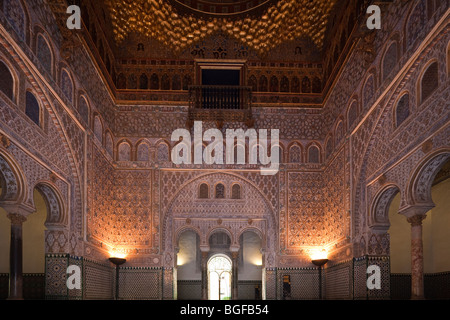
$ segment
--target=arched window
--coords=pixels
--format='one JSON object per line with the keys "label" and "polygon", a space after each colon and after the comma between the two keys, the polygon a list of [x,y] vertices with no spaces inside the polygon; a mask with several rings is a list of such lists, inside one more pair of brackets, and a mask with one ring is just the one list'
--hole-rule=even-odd
{"label": "arched window", "polygon": [[153,73],[150,78],[150,89],[153,90],[158,90],[159,88],[159,78],[157,74]]}
{"label": "arched window", "polygon": [[285,76],[283,76],[280,83],[280,92],[289,92],[289,79]]}
{"label": "arched window", "polygon": [[225,197],[225,188],[223,184],[220,183],[216,185],[215,190],[215,198],[220,199],[226,198]]}
{"label": "arched window", "polygon": [[308,162],[311,163],[319,163],[320,161],[320,157],[319,148],[316,146],[313,145],[308,148]]}
{"label": "arched window", "polygon": [[95,116],[94,121],[94,134],[100,142],[103,142],[103,126],[102,121],[101,121],[99,116]]}
{"label": "arched window", "polygon": [[139,161],[149,161],[150,159],[150,149],[147,143],[143,142],[142,142],[138,144],[136,154],[136,160]]}
{"label": "arched window", "polygon": [[311,82],[309,78],[305,76],[302,80],[301,86],[302,88],[302,93],[311,93]]}
{"label": "arched window", "polygon": [[374,97],[375,89],[374,77],[375,76],[371,75],[366,82],[364,87],[363,94],[363,107],[364,109],[368,109],[371,105],[372,99]]}
{"label": "arched window", "polygon": [[29,91],[27,91],[26,94],[26,104],[25,113],[32,121],[38,125],[40,125],[40,107],[38,102],[35,96]]}
{"label": "arched window", "polygon": [[142,74],[141,74],[139,82],[139,89],[144,90],[148,89],[148,78],[146,74],[144,73]]}
{"label": "arched window", "polygon": [[437,89],[438,85],[438,66],[437,62],[433,62],[427,69],[423,75],[421,81],[421,103],[431,96],[432,93]]}
{"label": "arched window", "polygon": [[272,156],[272,152],[275,152],[275,149],[278,149],[278,164],[282,164],[283,162],[283,148],[277,145],[276,145],[271,148],[271,158]]}
{"label": "arched window", "polygon": [[278,78],[276,76],[272,76],[270,80],[270,92],[279,92],[279,85]]}
{"label": "arched window", "polygon": [[384,81],[397,64],[397,43],[393,42],[389,47],[384,56],[383,60],[382,75]]}
{"label": "arched window", "polygon": [[161,79],[161,90],[170,90],[170,79],[168,75],[166,74],[164,74]]}
{"label": "arched window", "polygon": [[4,0],[0,2],[0,8],[8,21],[9,21],[11,25],[16,32],[19,37],[24,41],[26,37],[27,23],[27,18],[24,9],[22,8],[21,1],[15,0]]}
{"label": "arched window", "polygon": [[9,69],[4,63],[0,61],[0,91],[2,91],[9,99],[13,101],[14,97],[14,82],[13,77]]}
{"label": "arched window", "polygon": [[87,124],[89,123],[89,108],[85,98],[81,97],[80,96],[79,105],[79,113],[83,121]]}
{"label": "arched window", "polygon": [[350,129],[356,120],[358,116],[358,108],[357,103],[358,102],[354,101],[353,102],[350,106],[348,112],[348,125]]}
{"label": "arched window", "polygon": [[131,159],[131,148],[129,143],[127,142],[121,142],[118,147],[118,161],[130,161]]}
{"label": "arched window", "polygon": [[122,73],[120,73],[117,78],[117,89],[126,89],[127,82],[126,79],[125,75]]}
{"label": "arched window", "polygon": [[268,82],[267,77],[263,75],[263,76],[260,77],[259,82],[259,92],[267,92],[268,90]]}
{"label": "arched window", "polygon": [[71,78],[66,70],[62,70],[61,75],[61,89],[64,95],[68,98],[71,103],[73,102],[73,86]]}
{"label": "arched window", "polygon": [[318,77],[314,77],[312,83],[312,93],[321,93],[322,91],[322,85],[321,81]]}
{"label": "arched window", "polygon": [[298,77],[296,76],[295,75],[292,79],[292,81],[291,92],[296,93],[300,93],[300,81]]}
{"label": "arched window", "polygon": [[188,87],[192,85],[192,79],[190,75],[189,74],[185,74],[187,75],[184,75],[183,80],[183,90],[187,90],[190,88]]}
{"label": "arched window", "polygon": [[410,113],[409,106],[409,94],[404,94],[400,99],[397,104],[395,111],[395,123],[396,127],[400,126],[407,118],[408,117]]}
{"label": "arched window", "polygon": [[248,86],[251,87],[253,92],[257,92],[258,91],[257,80],[255,76],[254,75],[250,76],[250,77],[248,81]]}
{"label": "arched window", "polygon": [[113,156],[113,140],[112,136],[110,132],[109,131],[106,135],[105,140],[105,147],[110,156]]}
{"label": "arched window", "polygon": [[47,42],[41,34],[40,33],[37,37],[36,52],[37,50],[37,57],[40,62],[45,70],[47,71],[49,75],[52,75],[52,65],[53,63],[52,58],[52,54],[49,46]]}
{"label": "arched window", "polygon": [[172,78],[172,90],[181,90],[181,78],[179,74],[175,74]]}
{"label": "arched window", "polygon": [[157,152],[157,160],[158,162],[162,162],[169,161],[169,148],[167,144],[165,143],[161,143],[158,145]]}
{"label": "arched window", "polygon": [[199,191],[199,198],[202,199],[208,199],[209,197],[209,187],[206,183],[202,183],[200,186]]}
{"label": "arched window", "polygon": [[301,163],[301,149],[298,145],[294,145],[290,148],[289,153],[289,162],[292,163]]}
{"label": "arched window", "polygon": [[407,47],[409,47],[415,43],[428,20],[427,17],[426,0],[421,0],[419,1],[415,1],[416,5],[414,9],[408,19],[406,30],[407,42]]}
{"label": "arched window", "polygon": [[241,188],[239,184],[234,184],[232,187],[232,199],[241,199]]}
{"label": "arched window", "polygon": [[137,89],[137,78],[135,74],[131,74],[128,76],[127,89]]}

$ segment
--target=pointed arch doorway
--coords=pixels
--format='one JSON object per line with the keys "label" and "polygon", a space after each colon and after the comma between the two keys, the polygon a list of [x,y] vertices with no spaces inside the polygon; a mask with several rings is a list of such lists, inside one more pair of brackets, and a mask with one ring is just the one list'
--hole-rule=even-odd
{"label": "pointed arch doorway", "polygon": [[208,300],[230,300],[232,295],[232,261],[227,255],[223,254],[215,254],[209,259],[207,264],[208,280]]}

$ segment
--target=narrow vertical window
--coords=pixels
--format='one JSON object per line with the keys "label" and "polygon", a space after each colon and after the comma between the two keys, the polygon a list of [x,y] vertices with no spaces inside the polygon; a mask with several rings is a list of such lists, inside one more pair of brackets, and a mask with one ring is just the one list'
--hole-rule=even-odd
{"label": "narrow vertical window", "polygon": [[428,97],[430,97],[433,92],[437,89],[438,85],[438,66],[437,62],[433,62],[427,69],[423,75],[422,79],[421,80],[421,102],[425,101]]}
{"label": "narrow vertical window", "polygon": [[2,62],[0,62],[0,91],[1,91],[11,100],[13,100],[14,96],[14,89],[13,91],[14,84],[12,75],[7,66]]}
{"label": "narrow vertical window", "polygon": [[234,184],[232,187],[232,199],[241,199],[241,188],[239,184]]}
{"label": "narrow vertical window", "polygon": [[215,192],[215,198],[220,199],[221,199],[225,198],[225,188],[223,184],[220,183],[216,185]]}
{"label": "narrow vertical window", "polygon": [[209,197],[209,187],[206,183],[202,183],[200,186],[199,191],[199,198],[202,199],[208,199]]}
{"label": "narrow vertical window", "polygon": [[409,106],[409,96],[408,94],[404,94],[398,102],[396,108],[395,115],[396,113],[396,127],[400,126],[408,117],[410,113]]}
{"label": "narrow vertical window", "polygon": [[31,92],[27,91],[26,96],[26,107],[25,112],[28,117],[35,123],[40,126],[40,109],[39,104],[37,100],[33,94]]}

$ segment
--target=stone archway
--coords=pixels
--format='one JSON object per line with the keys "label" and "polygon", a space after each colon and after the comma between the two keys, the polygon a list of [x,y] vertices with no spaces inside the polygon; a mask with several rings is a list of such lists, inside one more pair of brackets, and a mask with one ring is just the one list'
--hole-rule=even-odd
{"label": "stone archway", "polygon": [[436,175],[440,170],[450,159],[450,151],[447,149],[438,149],[427,156],[419,163],[413,171],[407,187],[407,203],[401,208],[399,213],[403,214],[411,225],[411,299],[424,299],[424,267],[423,244],[423,231],[422,222],[426,217],[428,211],[435,207],[431,194],[432,183]]}
{"label": "stone archway", "polygon": [[26,217],[34,211],[32,207],[23,202],[26,197],[27,188],[23,172],[10,155],[0,149],[0,180],[1,184],[0,207],[6,211],[7,216],[11,223],[10,228],[11,232],[9,273],[10,277],[9,299],[23,299],[23,257],[22,234],[23,224],[26,220]]}
{"label": "stone archway", "polygon": [[408,192],[408,201],[410,205],[430,206],[434,206],[431,196],[431,187],[435,176],[450,158],[450,150],[446,149],[442,149],[434,152],[423,160],[416,168],[413,173],[407,190]]}
{"label": "stone archway", "polygon": [[[226,232],[231,238],[230,250],[232,255],[239,252],[239,238],[242,231],[250,228],[256,231],[262,238],[261,242],[263,246],[264,258],[263,266],[267,267],[274,267],[276,252],[276,219],[270,204],[262,192],[249,181],[236,174],[220,172],[221,173],[208,173],[198,176],[181,186],[171,199],[165,213],[162,218],[162,253],[164,257],[164,269],[169,271],[177,266],[173,263],[176,250],[177,235],[185,228],[191,228],[198,231],[200,239],[200,247],[205,260],[209,252],[208,240],[211,234],[218,231]],[[211,187],[220,181],[225,187],[225,197],[221,199],[216,199],[211,196],[207,199],[199,199],[198,194],[199,184],[207,182]],[[242,199],[231,199],[231,186],[236,182],[241,185]],[[205,294],[207,289],[203,283],[203,298],[206,298]]]}
{"label": "stone archway", "polygon": [[384,255],[388,256],[390,252],[390,243],[388,231],[390,226],[389,217],[389,210],[391,202],[400,190],[398,186],[390,184],[382,188],[375,197],[371,208],[369,212],[369,224],[370,234],[368,237],[368,246],[367,251],[369,255]]}

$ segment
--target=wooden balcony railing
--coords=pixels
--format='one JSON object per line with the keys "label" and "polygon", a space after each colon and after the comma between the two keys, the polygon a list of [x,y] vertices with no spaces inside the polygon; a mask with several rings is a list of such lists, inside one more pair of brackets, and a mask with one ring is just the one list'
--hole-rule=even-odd
{"label": "wooden balcony railing", "polygon": [[238,121],[247,121],[251,116],[251,87],[241,86],[189,86],[189,108],[190,120],[207,120]]}

